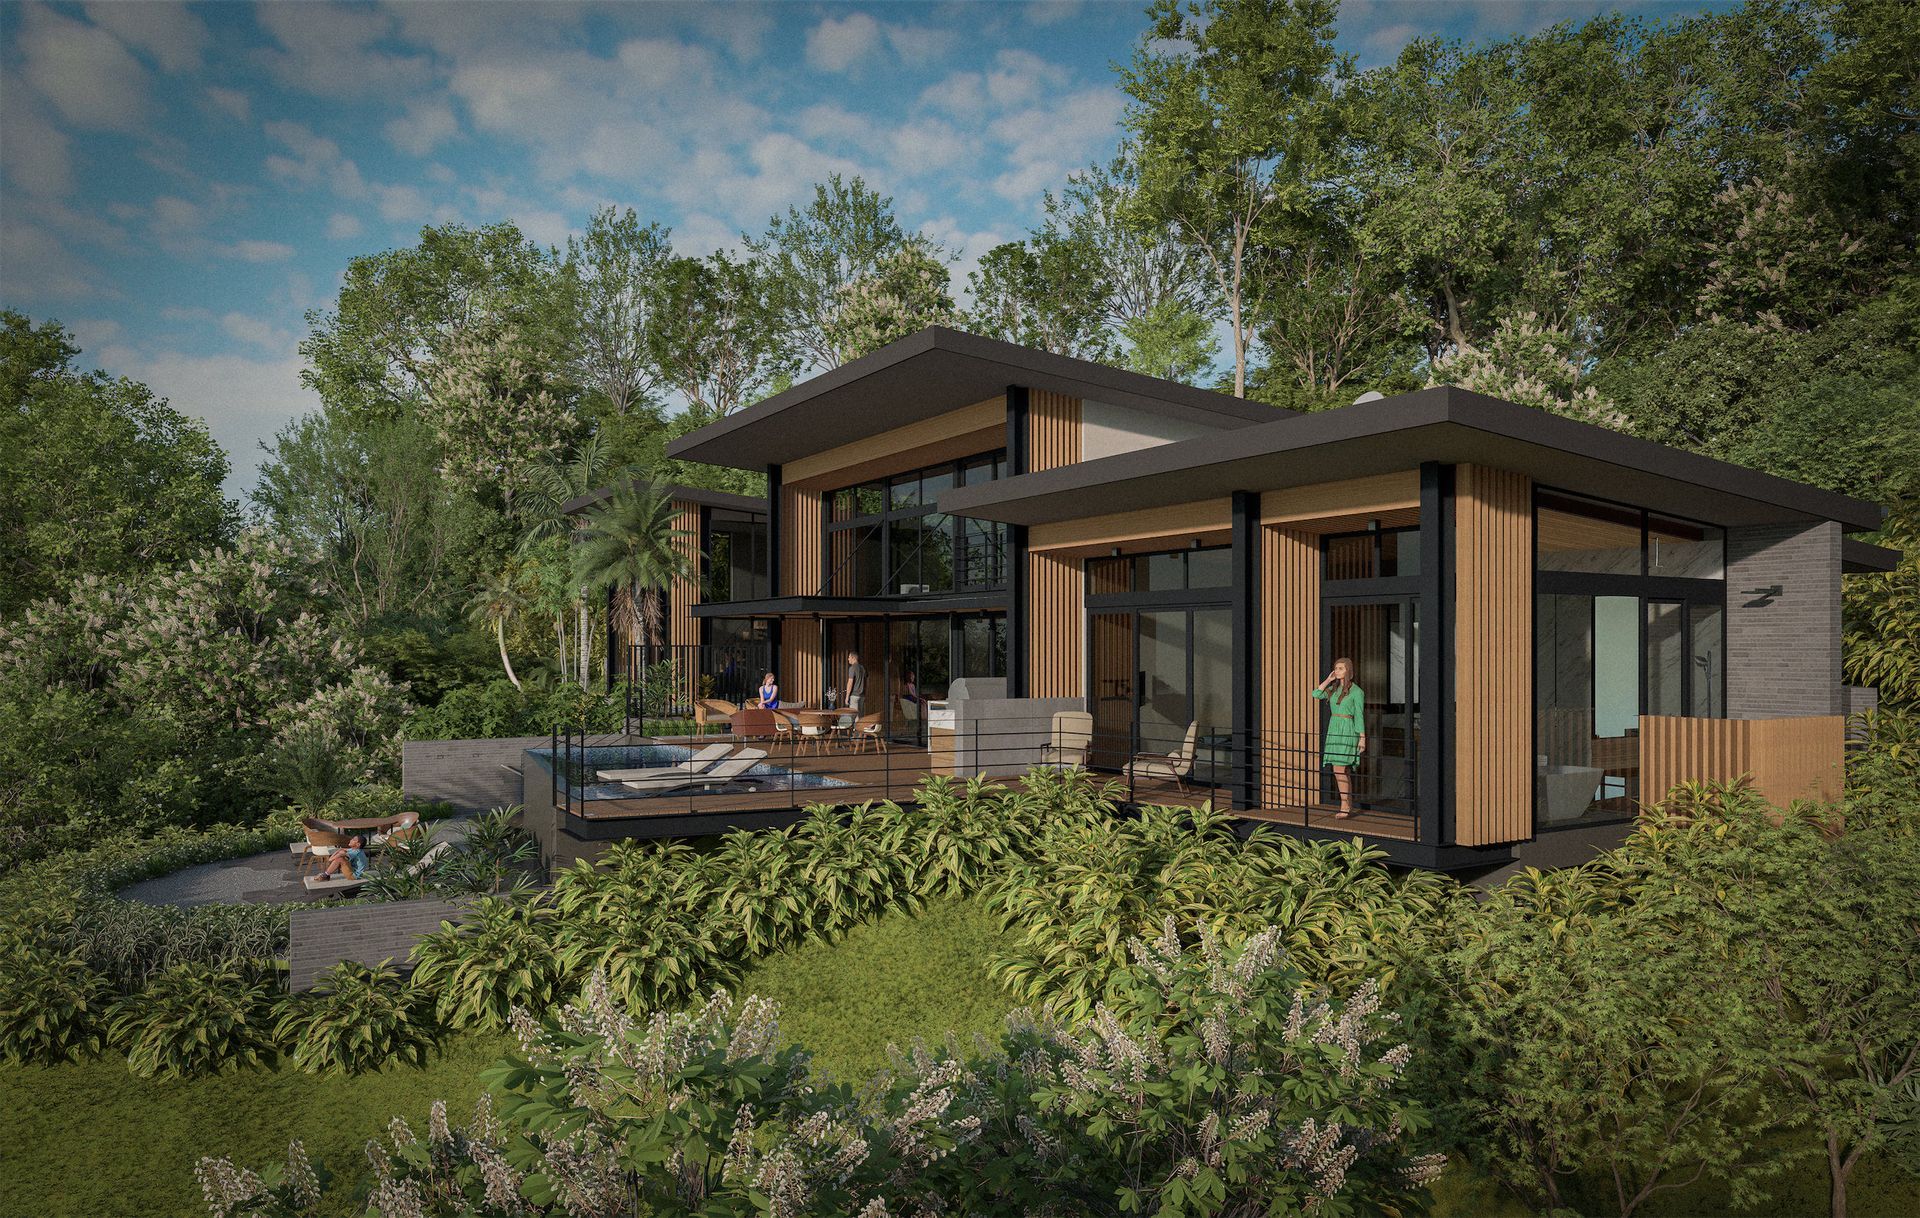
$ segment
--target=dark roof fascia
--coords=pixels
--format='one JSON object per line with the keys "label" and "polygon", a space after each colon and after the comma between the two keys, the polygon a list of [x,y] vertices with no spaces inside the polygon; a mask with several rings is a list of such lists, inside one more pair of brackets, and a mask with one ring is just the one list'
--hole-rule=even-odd
{"label": "dark roof fascia", "polygon": [[[769,512],[767,499],[674,484],[664,488],[671,500],[707,506],[765,514]],[[591,491],[568,501],[561,506],[562,514],[573,515],[599,504],[612,497],[617,491],[642,485],[644,480],[636,479],[623,484],[614,484]]]}
{"label": "dark roof fascia", "polygon": [[897,616],[998,609],[1007,607],[1007,594],[1002,591],[910,598],[790,596],[748,601],[703,603],[691,606],[694,617],[759,617],[860,614]]}
{"label": "dark roof fascia", "polygon": [[[740,453],[750,435],[792,410],[825,400],[865,379],[907,365],[917,359],[943,353],[992,367],[1000,384],[1048,388],[1107,403],[1188,417],[1201,414],[1223,428],[1245,428],[1295,413],[1281,408],[1126,370],[936,326],[924,329],[860,358],[810,378],[742,410],[668,442],[665,451],[668,457],[740,468],[761,468],[801,457],[769,442],[753,460]],[[869,435],[909,421],[875,414]],[[957,409],[969,403],[949,403],[946,409]]]}
{"label": "dark roof fascia", "polygon": [[1851,538],[1842,538],[1842,573],[1857,574],[1889,572],[1896,569],[1904,555],[1902,551]]}
{"label": "dark roof fascia", "polygon": [[[1442,441],[1455,450],[1474,435],[1510,441],[1699,490],[1701,499],[1725,496],[1785,511],[1794,517],[1837,521],[1851,530],[1877,529],[1885,516],[1879,505],[1454,387],[1442,386],[1216,435],[1208,435],[943,493],[937,502],[941,512],[1032,525],[1115,511],[1166,506],[1241,491],[1279,489],[1260,485],[1249,467],[1263,458],[1329,446],[1431,433],[1437,454]],[[1290,486],[1357,475],[1324,467],[1313,478],[1282,483]],[[1115,493],[1130,484],[1131,495]]]}

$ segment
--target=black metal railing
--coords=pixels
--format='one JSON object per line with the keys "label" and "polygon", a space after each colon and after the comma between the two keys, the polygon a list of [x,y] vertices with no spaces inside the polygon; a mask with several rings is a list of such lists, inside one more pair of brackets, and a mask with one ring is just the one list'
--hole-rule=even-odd
{"label": "black metal railing", "polygon": [[720,644],[686,645],[631,644],[626,648],[623,682],[626,733],[645,733],[647,719],[684,719],[693,716],[696,704],[703,699],[715,699],[739,705],[755,695],[762,674],[770,669],[770,645],[764,641],[748,641]]}
{"label": "black metal railing", "polygon": [[[616,825],[655,818],[795,811],[815,804],[852,805],[871,800],[911,801],[920,782],[934,773],[964,779],[980,775],[1017,783],[1033,768],[1080,768],[1114,784],[1123,804],[1211,807],[1272,824],[1411,841],[1424,841],[1433,830],[1422,831],[1413,741],[1369,740],[1369,751],[1349,767],[1345,816],[1336,772],[1325,761],[1318,735],[1191,729],[1059,730],[1047,716],[963,722],[950,729],[934,724],[923,743],[906,744],[889,737],[881,717],[826,710],[753,714],[716,734],[672,739],[593,737],[571,729],[555,729],[549,757],[553,803],[572,827],[596,826],[580,836],[611,836]],[[675,751],[648,761],[649,775],[607,778],[602,771],[637,769],[632,755],[610,751],[638,744],[672,744]],[[690,761],[703,750],[711,750],[705,761]]]}

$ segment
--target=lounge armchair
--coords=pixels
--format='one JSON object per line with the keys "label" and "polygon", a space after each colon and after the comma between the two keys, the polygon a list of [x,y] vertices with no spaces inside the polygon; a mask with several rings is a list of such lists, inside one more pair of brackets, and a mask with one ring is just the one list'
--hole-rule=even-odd
{"label": "lounge armchair", "polygon": [[1049,742],[1043,749],[1039,764],[1043,767],[1058,769],[1073,768],[1084,768],[1087,762],[1093,730],[1093,715],[1082,711],[1060,711],[1052,716]]}
{"label": "lounge armchair", "polygon": [[715,698],[703,698],[694,703],[694,717],[697,733],[704,734],[710,726],[728,722],[741,708],[733,702]]}
{"label": "lounge armchair", "polygon": [[1146,753],[1138,754],[1125,765],[1124,772],[1130,779],[1171,781],[1183,790],[1194,766],[1197,731],[1197,723],[1192,723],[1187,730],[1181,748],[1168,754]]}
{"label": "lounge armchair", "polygon": [[308,817],[302,820],[306,838],[304,843],[297,843],[296,863],[308,865],[328,857],[336,851],[347,846],[350,834],[337,830],[326,822],[314,817]]}
{"label": "lounge armchair", "polygon": [[646,780],[627,780],[620,784],[639,793],[654,794],[696,787],[722,785],[740,777],[766,758],[767,752],[757,749],[742,749],[738,753],[710,769],[699,773],[669,774]]}
{"label": "lounge armchair", "polygon": [[[362,876],[342,875],[323,876],[311,875],[304,878],[303,885],[309,893],[356,892],[374,877],[371,873]],[[415,862],[404,869],[404,874],[413,877],[435,865],[451,851],[451,845],[445,841],[433,845]]]}
{"label": "lounge armchair", "polygon": [[730,717],[731,734],[736,739],[763,739],[775,735],[778,722],[774,712],[757,707],[743,707]]}
{"label": "lounge armchair", "polygon": [[674,774],[697,773],[712,768],[732,752],[734,746],[726,743],[717,743],[705,747],[682,761],[665,766],[600,770],[595,772],[598,780],[604,782],[621,782],[642,781]]}

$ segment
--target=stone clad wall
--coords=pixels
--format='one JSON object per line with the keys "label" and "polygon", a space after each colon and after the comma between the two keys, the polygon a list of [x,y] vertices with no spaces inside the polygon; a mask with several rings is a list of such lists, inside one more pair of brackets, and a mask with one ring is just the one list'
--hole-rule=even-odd
{"label": "stone clad wall", "polygon": [[[452,803],[460,813],[477,813],[522,802],[522,754],[527,748],[549,748],[550,735],[532,737],[405,742],[402,747],[402,790],[408,797]],[[589,738],[592,745],[620,745],[641,742],[637,739],[615,734]]]}
{"label": "stone clad wall", "polygon": [[1830,522],[1813,525],[1758,526],[1729,529],[1727,584],[1727,713],[1730,718],[1747,719],[1839,715],[1846,711],[1841,672],[1841,533],[1838,524]]}

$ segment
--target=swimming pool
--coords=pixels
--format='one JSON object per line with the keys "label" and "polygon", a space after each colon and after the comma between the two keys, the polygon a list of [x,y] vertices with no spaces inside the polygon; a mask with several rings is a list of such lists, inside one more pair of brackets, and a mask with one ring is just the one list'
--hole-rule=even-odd
{"label": "swimming pool", "polygon": [[[695,751],[689,746],[656,744],[632,746],[599,746],[563,751],[563,776],[573,799],[584,800],[651,798],[684,798],[691,794],[717,794],[843,788],[854,784],[828,776],[787,769],[762,761],[726,785],[707,787],[683,787],[669,791],[642,792],[623,785],[596,781],[593,775],[599,770],[666,767],[687,760]],[[551,748],[527,749],[527,753],[552,773],[554,752]]]}

